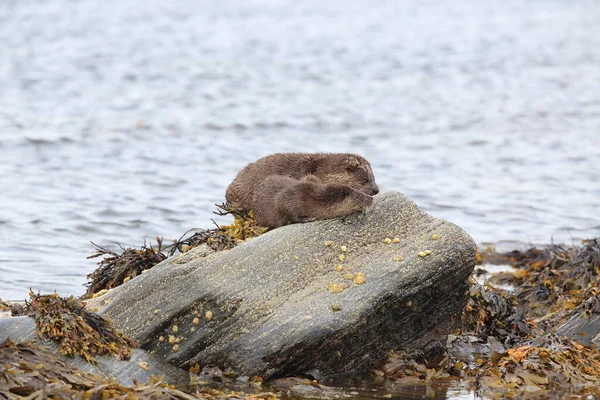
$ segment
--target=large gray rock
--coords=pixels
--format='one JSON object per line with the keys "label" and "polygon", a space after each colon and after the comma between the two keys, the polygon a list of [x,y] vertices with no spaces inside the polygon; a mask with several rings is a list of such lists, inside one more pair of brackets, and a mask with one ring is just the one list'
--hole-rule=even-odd
{"label": "large gray rock", "polygon": [[[279,228],[228,251],[213,253],[200,249],[169,259],[138,277],[90,303],[112,318],[115,324],[142,343],[142,347],[159,355],[177,366],[216,364],[250,376],[256,374],[271,378],[318,369],[323,374],[363,371],[385,356],[389,350],[425,342],[448,330],[452,316],[464,306],[467,280],[475,265],[476,247],[470,236],[453,224],[431,217],[400,193],[388,192],[375,197],[374,206],[367,214]],[[366,284],[356,284],[343,278],[345,273],[366,275]],[[341,293],[331,293],[331,283],[344,283],[350,285]],[[398,243],[385,243],[384,238],[400,238]],[[418,253],[428,250],[432,252],[424,257]],[[335,271],[341,263],[343,272]],[[347,246],[347,252],[342,252],[341,246]]]}

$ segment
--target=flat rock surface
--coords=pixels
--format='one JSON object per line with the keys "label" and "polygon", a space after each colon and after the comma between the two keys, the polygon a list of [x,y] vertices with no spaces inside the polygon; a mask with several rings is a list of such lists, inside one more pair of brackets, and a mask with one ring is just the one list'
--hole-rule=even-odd
{"label": "flat rock surface", "polygon": [[452,315],[464,306],[467,278],[475,266],[476,247],[471,237],[455,225],[424,213],[414,203],[398,192],[388,192],[375,196],[374,206],[366,214],[278,228],[231,250],[214,253],[194,250],[168,260],[101,297],[88,302],[90,306],[111,317],[116,325],[141,342],[143,347],[178,366],[216,364],[223,368],[230,367],[242,374],[276,377],[318,369],[325,375],[365,370],[384,357],[391,349],[425,342],[448,330]]}

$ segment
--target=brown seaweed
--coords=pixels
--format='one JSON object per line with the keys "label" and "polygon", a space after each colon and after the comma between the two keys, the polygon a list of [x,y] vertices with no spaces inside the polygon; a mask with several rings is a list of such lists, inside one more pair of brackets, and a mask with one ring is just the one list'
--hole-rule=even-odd
{"label": "brown seaweed", "polygon": [[145,270],[149,269],[167,258],[162,251],[162,238],[157,237],[157,248],[147,246],[145,240],[143,246],[139,249],[124,248],[120,246],[123,251],[119,254],[107,248],[98,245],[92,242],[96,248],[96,252],[86,258],[88,258],[105,257],[98,263],[99,267],[92,273],[87,276],[90,281],[85,295],[89,297],[103,289],[109,289],[121,285],[126,281],[140,274]]}
{"label": "brown seaweed", "polygon": [[220,251],[233,248],[240,242],[258,236],[267,231],[267,228],[258,226],[253,211],[247,212],[226,204],[216,205],[218,209],[215,214],[222,216],[231,214],[234,218],[233,224],[218,226],[213,220],[216,228],[210,229],[190,229],[170,245],[164,246],[162,237],[157,237],[157,247],[149,246],[145,243],[140,249],[124,248],[120,245],[121,253],[116,252],[108,248],[100,246],[92,242],[96,250],[88,259],[99,257],[103,257],[98,263],[99,267],[95,271],[88,275],[88,287],[84,298],[88,298],[101,291],[117,287],[177,253],[184,253],[205,243],[212,251]]}
{"label": "brown seaweed", "polygon": [[119,330],[113,327],[112,323],[103,317],[85,310],[83,303],[74,297],[62,298],[56,294],[44,295],[36,295],[30,291],[30,300],[26,302],[27,314],[35,318],[38,336],[50,339],[58,343],[61,354],[73,357],[78,354],[87,361],[95,363],[94,356],[112,355],[119,359],[129,359],[131,352],[131,347],[137,347],[137,342],[128,338]]}
{"label": "brown seaweed", "polygon": [[[482,286],[472,282],[467,303],[459,318],[459,329],[444,343],[437,342],[435,352],[428,348],[396,351],[392,353],[381,366],[381,373],[396,380],[421,381],[458,378],[474,380],[476,389],[493,397],[503,396],[518,397],[526,391],[539,390],[548,391],[559,390],[600,395],[600,354],[597,348],[586,348],[573,339],[556,335],[555,330],[561,323],[576,312],[585,315],[600,313],[599,279],[600,271],[600,244],[598,239],[583,241],[583,246],[568,249],[554,245],[544,249],[530,249],[524,252],[514,251],[502,256],[518,268],[508,279],[504,277],[500,281],[518,286],[511,294],[487,284]],[[544,319],[535,318],[544,315]]]}
{"label": "brown seaweed", "polygon": [[68,366],[51,352],[34,342],[17,343],[8,340],[0,344],[0,398],[7,399],[27,398],[32,399],[71,399],[75,398],[88,399],[160,399],[185,400],[203,398],[186,394],[162,382],[159,378],[151,377],[147,383],[136,383],[130,387],[123,386],[115,380],[97,376],[73,367]]}

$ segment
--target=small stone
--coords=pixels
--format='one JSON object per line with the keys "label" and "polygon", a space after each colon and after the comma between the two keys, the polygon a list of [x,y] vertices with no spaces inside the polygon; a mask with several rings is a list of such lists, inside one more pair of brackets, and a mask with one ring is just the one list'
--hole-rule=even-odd
{"label": "small stone", "polygon": [[168,340],[170,344],[174,344],[176,341],[176,340],[175,336],[171,335],[169,336],[169,340]]}
{"label": "small stone", "polygon": [[179,350],[179,344],[175,344],[172,349],[173,351],[174,352],[178,352]]}
{"label": "small stone", "polygon": [[354,279],[354,275],[351,273],[347,273],[343,275],[343,279],[349,280],[353,280]]}
{"label": "small stone", "polygon": [[297,255],[293,256],[293,259],[297,261],[300,259],[299,256],[295,256]]}
{"label": "small stone", "polygon": [[178,326],[179,325],[175,325],[172,327],[172,331],[175,333],[177,333],[179,329]]}
{"label": "small stone", "polygon": [[160,341],[158,342],[164,342],[165,340],[164,336],[160,336],[158,340]]}
{"label": "small stone", "polygon": [[341,246],[340,249],[342,252],[347,252],[348,250],[347,246]]}
{"label": "small stone", "polygon": [[198,325],[200,321],[199,318],[195,317],[197,318],[194,318],[192,322],[194,325]]}
{"label": "small stone", "polygon": [[182,340],[182,338],[178,337],[175,339],[175,343],[177,344],[181,342]]}
{"label": "small stone", "polygon": [[330,307],[331,310],[335,312],[340,311],[342,309],[340,305],[336,304],[332,304]]}
{"label": "small stone", "polygon": [[400,241],[400,239],[396,237],[394,239],[393,237],[392,243],[399,243]]}
{"label": "small stone", "polygon": [[158,309],[156,309],[153,311],[154,315],[158,315],[160,312],[160,310]]}
{"label": "small stone", "polygon": [[194,332],[198,329],[196,327],[192,327],[190,330],[192,332]]}
{"label": "small stone", "polygon": [[400,261],[402,261],[405,259],[402,256],[398,255],[396,256],[395,257],[394,255],[393,260],[398,262]]}
{"label": "small stone", "polygon": [[386,239],[383,239],[383,243],[388,244],[392,243],[392,239],[388,238],[384,238]]}
{"label": "small stone", "polygon": [[129,282],[128,281],[132,278],[128,276],[129,277],[125,277],[123,280],[123,283]]}
{"label": "small stone", "polygon": [[437,234],[433,234],[431,237],[431,240],[439,240],[440,238],[441,237]]}
{"label": "small stone", "polygon": [[427,256],[427,253],[422,251],[418,253],[418,256],[423,258]]}
{"label": "small stone", "polygon": [[343,266],[341,265],[336,265],[338,266],[334,269],[338,272],[341,272],[343,270]]}
{"label": "small stone", "polygon": [[340,254],[338,258],[339,258],[340,262],[344,262],[345,258],[346,257],[342,254]]}
{"label": "small stone", "polygon": [[353,283],[358,285],[363,284],[366,282],[366,277],[364,273],[360,272],[356,274],[354,278]]}
{"label": "small stone", "polygon": [[431,254],[433,252],[430,250],[426,250],[423,252],[427,255]]}
{"label": "small stone", "polygon": [[332,246],[333,244],[333,242],[331,241],[326,241],[324,242],[325,246]]}
{"label": "small stone", "polygon": [[213,318],[213,312],[211,311],[207,311],[205,314],[205,316],[206,320],[211,321]]}
{"label": "small stone", "polygon": [[150,368],[148,363],[146,362],[140,361],[139,363],[138,361],[138,366],[141,366],[139,367],[145,370],[149,370]]}

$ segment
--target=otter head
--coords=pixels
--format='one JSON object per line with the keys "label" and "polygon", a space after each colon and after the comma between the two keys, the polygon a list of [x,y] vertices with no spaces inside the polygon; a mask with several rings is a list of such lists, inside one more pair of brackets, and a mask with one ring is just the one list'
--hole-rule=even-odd
{"label": "otter head", "polygon": [[368,161],[360,156],[350,155],[344,155],[343,159],[336,162],[335,165],[328,165],[320,168],[319,178],[325,183],[345,185],[371,196],[380,192],[375,180],[372,169]]}

